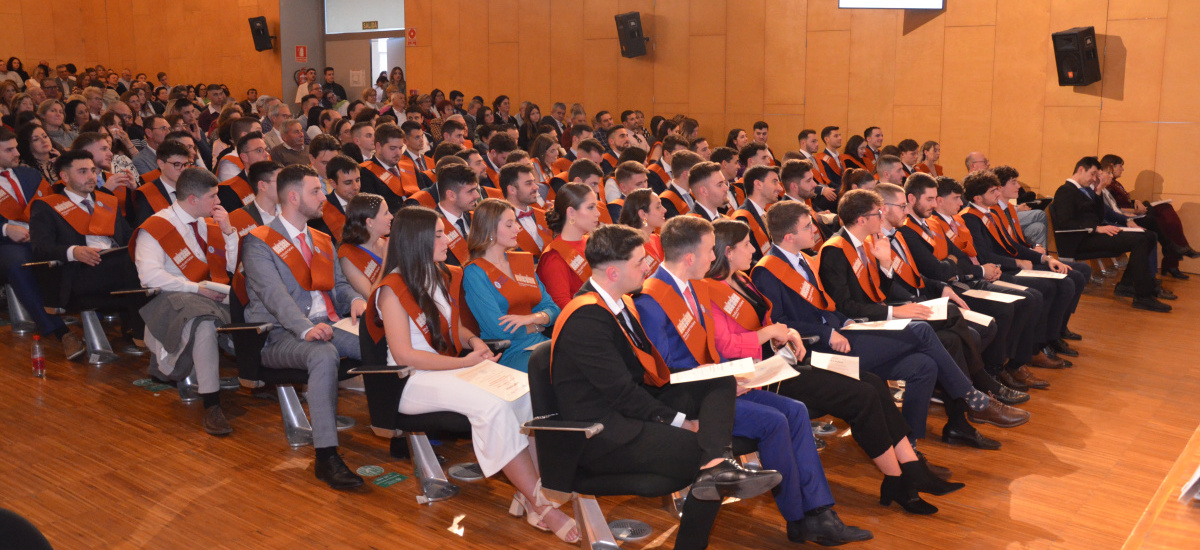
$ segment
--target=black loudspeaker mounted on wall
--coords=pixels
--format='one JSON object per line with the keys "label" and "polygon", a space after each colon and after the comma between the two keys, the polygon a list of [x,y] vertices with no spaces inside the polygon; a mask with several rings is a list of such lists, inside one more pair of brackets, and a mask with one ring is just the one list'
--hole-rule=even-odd
{"label": "black loudspeaker mounted on wall", "polygon": [[260,15],[259,17],[249,18],[249,22],[251,33],[256,51],[264,51],[273,50],[274,47],[273,42],[274,37],[269,34],[266,18]]}
{"label": "black loudspeaker mounted on wall", "polygon": [[615,17],[622,57],[633,58],[646,55],[646,39],[643,34],[640,13],[636,11],[617,15]]}
{"label": "black loudspeaker mounted on wall", "polygon": [[1078,27],[1052,34],[1052,41],[1056,63],[1059,86],[1085,86],[1101,80],[1101,76],[1094,27]]}

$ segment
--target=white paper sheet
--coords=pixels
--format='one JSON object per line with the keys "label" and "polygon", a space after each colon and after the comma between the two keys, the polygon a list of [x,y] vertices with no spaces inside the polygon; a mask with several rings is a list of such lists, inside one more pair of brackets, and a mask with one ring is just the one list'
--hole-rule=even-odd
{"label": "white paper sheet", "polygon": [[744,388],[757,388],[769,385],[798,376],[799,374],[782,355],[776,355],[754,365],[754,372],[737,376],[738,385]]}
{"label": "white paper sheet", "polygon": [[933,321],[945,320],[947,317],[947,312],[949,301],[948,296],[919,303],[932,309],[932,315],[926,320]]}
{"label": "white paper sheet", "polygon": [[998,286],[1015,290],[1023,291],[1028,290],[1029,287],[998,280],[991,283],[992,284]]}
{"label": "white paper sheet", "polygon": [[1027,269],[1023,269],[1015,275],[1018,277],[1038,278],[1057,279],[1062,279],[1067,277],[1067,275],[1063,273],[1058,273],[1051,271],[1046,271]]}
{"label": "white paper sheet", "polygon": [[684,371],[672,373],[669,382],[673,384],[705,380],[727,376],[736,376],[755,372],[755,366],[753,360],[749,358],[744,358],[725,363],[705,365]]}
{"label": "white paper sheet", "polygon": [[1154,201],[1150,202],[1151,207],[1157,206],[1163,204],[1168,204],[1173,202],[1173,200],[1171,199],[1166,199],[1162,200]]}
{"label": "white paper sheet", "polygon": [[813,352],[811,355],[811,363],[813,367],[824,369],[851,377],[855,379],[859,379],[859,357],[830,354],[819,352]]}
{"label": "white paper sheet", "polygon": [[456,373],[458,377],[507,401],[513,401],[529,393],[528,374],[490,361],[484,361],[475,366],[463,369]]}
{"label": "white paper sheet", "polygon": [[1141,227],[1129,227],[1119,227],[1120,231],[1125,232],[1143,232],[1146,230]]}
{"label": "white paper sheet", "polygon": [[903,330],[909,323],[911,319],[894,319],[889,321],[880,321],[856,323],[850,324],[838,330],[885,330],[892,331]]}
{"label": "white paper sheet", "polygon": [[995,319],[988,315],[971,310],[961,310],[963,317],[969,322],[985,326],[990,324]]}
{"label": "white paper sheet", "polygon": [[995,292],[972,289],[965,292],[964,295],[987,300],[1005,303],[1012,303],[1018,300],[1024,299],[1024,297],[1014,295]]}
{"label": "white paper sheet", "polygon": [[359,333],[359,323],[355,323],[351,318],[345,317],[333,324],[333,328],[339,329],[357,336]]}

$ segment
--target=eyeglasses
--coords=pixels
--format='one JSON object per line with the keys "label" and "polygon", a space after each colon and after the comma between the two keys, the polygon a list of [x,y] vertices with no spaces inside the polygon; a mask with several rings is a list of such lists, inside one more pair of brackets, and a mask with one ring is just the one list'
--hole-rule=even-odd
{"label": "eyeglasses", "polygon": [[883,202],[884,206],[891,206],[900,208],[904,208],[908,205],[904,204],[901,204],[889,203]]}
{"label": "eyeglasses", "polygon": [[195,166],[195,163],[191,161],[185,162],[166,162],[166,164],[172,167],[177,170],[181,170]]}
{"label": "eyeglasses", "polygon": [[265,147],[261,147],[259,148],[253,149],[248,151],[248,152],[258,154],[263,154],[267,152],[266,148]]}
{"label": "eyeglasses", "polygon": [[862,215],[865,217],[870,218],[868,217],[882,216],[882,210],[877,211]]}

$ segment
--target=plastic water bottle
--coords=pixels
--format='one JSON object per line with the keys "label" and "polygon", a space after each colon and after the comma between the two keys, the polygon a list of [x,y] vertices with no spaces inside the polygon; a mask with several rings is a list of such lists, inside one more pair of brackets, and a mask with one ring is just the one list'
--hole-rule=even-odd
{"label": "plastic water bottle", "polygon": [[44,351],[40,338],[40,335],[34,335],[31,356],[33,373],[35,377],[41,378],[45,378]]}

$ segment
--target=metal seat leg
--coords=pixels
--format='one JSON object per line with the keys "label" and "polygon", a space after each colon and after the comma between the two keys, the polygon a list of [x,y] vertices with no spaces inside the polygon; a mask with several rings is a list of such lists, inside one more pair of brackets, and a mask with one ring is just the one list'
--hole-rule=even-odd
{"label": "metal seat leg", "polygon": [[178,383],[177,387],[181,402],[185,404],[192,404],[202,399],[199,394],[198,381],[194,367],[189,375]]}
{"label": "metal seat leg", "polygon": [[280,404],[286,439],[292,448],[297,448],[313,444],[312,428],[307,416],[300,402],[299,397],[294,387],[290,385],[279,385],[277,389],[278,400]]}
{"label": "metal seat leg", "polygon": [[581,538],[582,548],[594,550],[617,550],[619,547],[613,535],[595,498],[588,496],[577,495],[573,500],[574,515]]}
{"label": "metal seat leg", "polygon": [[425,504],[449,499],[457,495],[460,490],[458,486],[448,481],[427,436],[422,433],[408,433],[408,439],[415,473],[420,481],[424,497],[418,497],[418,501]]}
{"label": "metal seat leg", "polygon": [[101,365],[117,361],[120,357],[114,353],[107,338],[105,330],[95,310],[82,311],[80,316],[83,327],[85,345],[87,349],[88,363],[94,365]]}
{"label": "metal seat leg", "polygon": [[36,325],[30,317],[28,312],[18,299],[12,286],[7,284],[5,292],[7,300],[10,325],[14,334],[21,335],[27,335],[36,332]]}

